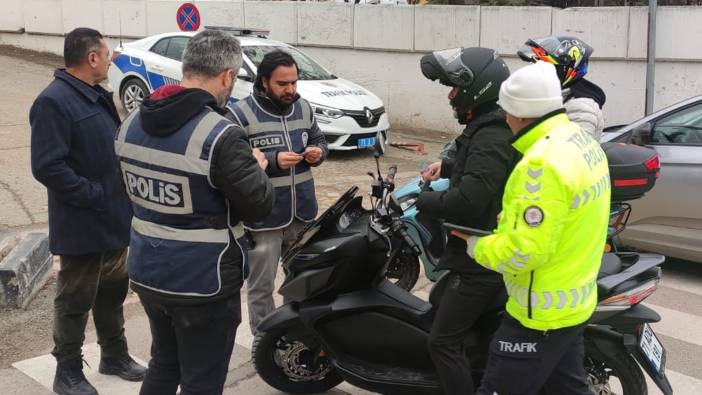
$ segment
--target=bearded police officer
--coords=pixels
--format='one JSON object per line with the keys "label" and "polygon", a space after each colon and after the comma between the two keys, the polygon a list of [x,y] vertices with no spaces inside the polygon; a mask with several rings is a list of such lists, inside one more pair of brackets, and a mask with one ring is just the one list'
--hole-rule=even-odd
{"label": "bearded police officer", "polygon": [[313,110],[309,103],[296,93],[298,74],[297,63],[289,53],[279,50],[275,50],[265,55],[258,66],[257,77],[252,95],[230,106],[231,118],[246,130],[253,148],[260,148],[268,162],[267,173],[275,187],[276,203],[271,214],[262,220],[246,222],[246,227],[251,231],[254,246],[249,255],[251,259],[251,273],[247,281],[250,330],[255,333],[259,322],[276,307],[273,298],[274,282],[280,257],[286,246],[293,242],[305,223],[314,219],[317,213],[317,203],[311,167],[320,165],[328,153],[327,144],[316,122]]}
{"label": "bearded police officer", "polygon": [[238,324],[241,318],[239,293],[247,265],[244,231],[239,221],[257,221],[266,217],[272,208],[274,200],[273,188],[263,170],[267,165],[265,157],[257,150],[251,151],[245,132],[222,115],[227,112],[223,108],[229,98],[242,61],[241,48],[233,36],[217,31],[205,30],[190,38],[183,55],[183,79],[179,86],[165,86],[155,91],[121,126],[116,138],[116,151],[120,159],[124,182],[134,208],[128,266],[133,288],[139,294],[150,323],[152,338],[151,361],[141,390],[141,394],[175,394],[179,385],[181,394],[221,394]]}
{"label": "bearded police officer", "polygon": [[489,269],[502,273],[509,297],[506,309],[508,313],[493,339],[487,369],[478,393],[485,394],[537,394],[541,391],[550,394],[589,394],[584,367],[583,330],[597,303],[596,279],[604,249],[610,204],[610,184],[608,166],[604,152],[590,134],[568,119],[563,107],[560,82],[553,64],[538,62],[518,70],[502,84],[498,101],[507,114],[507,122],[514,134],[513,146],[524,155],[508,179],[503,200],[503,210],[495,234],[481,238],[468,237],[468,252],[480,264]]}

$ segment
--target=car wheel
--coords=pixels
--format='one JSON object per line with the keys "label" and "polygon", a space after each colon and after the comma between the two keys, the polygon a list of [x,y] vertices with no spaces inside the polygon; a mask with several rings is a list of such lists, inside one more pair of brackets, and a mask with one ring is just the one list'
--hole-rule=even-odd
{"label": "car wheel", "polygon": [[128,113],[130,113],[139,107],[141,103],[148,94],[148,88],[139,78],[133,78],[128,80],[123,84],[120,95],[121,101],[123,106]]}

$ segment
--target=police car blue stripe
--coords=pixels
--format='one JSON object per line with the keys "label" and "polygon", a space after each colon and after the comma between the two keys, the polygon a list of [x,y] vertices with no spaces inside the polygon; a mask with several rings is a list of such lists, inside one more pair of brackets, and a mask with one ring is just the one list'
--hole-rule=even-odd
{"label": "police car blue stripe", "polygon": [[[121,54],[112,61],[124,74],[131,72],[138,74],[149,84],[150,84],[147,74],[146,68],[144,62],[139,58],[123,54]],[[155,89],[152,85],[151,90]]]}
{"label": "police car blue stripe", "polygon": [[165,85],[165,81],[164,76],[155,73],[149,72],[147,70],[147,77],[151,86],[153,90],[155,90],[164,85]]}
{"label": "police car blue stripe", "polygon": [[143,60],[137,57],[122,54],[115,58],[113,62],[123,73],[133,72],[141,76],[144,81],[149,85],[152,91],[164,85],[178,85],[180,81],[160,74],[147,71]]}

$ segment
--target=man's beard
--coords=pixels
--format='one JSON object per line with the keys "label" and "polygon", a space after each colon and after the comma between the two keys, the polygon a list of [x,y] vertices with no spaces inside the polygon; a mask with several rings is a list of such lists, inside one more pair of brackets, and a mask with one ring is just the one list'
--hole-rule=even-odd
{"label": "man's beard", "polygon": [[268,92],[267,93],[267,97],[280,108],[284,109],[287,108],[293,103],[295,95],[288,95],[280,97],[276,96],[270,91]]}
{"label": "man's beard", "polygon": [[229,100],[233,91],[234,86],[233,82],[230,87],[222,92],[217,98],[217,102],[219,107],[225,107]]}

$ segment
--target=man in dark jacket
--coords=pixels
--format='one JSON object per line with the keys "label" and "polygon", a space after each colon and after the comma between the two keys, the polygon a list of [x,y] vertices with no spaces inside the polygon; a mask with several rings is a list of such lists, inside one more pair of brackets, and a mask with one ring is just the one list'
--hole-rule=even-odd
{"label": "man in dark jacket", "polygon": [[81,349],[89,311],[92,310],[101,351],[100,373],[117,375],[127,380],[141,381],[146,371],[129,356],[124,331],[123,303],[128,289],[126,255],[132,211],[121,184],[118,164],[114,149],[114,136],[120,120],[110,94],[98,84],[106,79],[110,60],[108,45],[99,32],[86,28],[77,28],[65,37],[64,56],[66,68],[54,71],[55,79],[36,99],[30,111],[32,171],[36,179],[48,188],[50,251],[60,257],[60,269],[57,279],[57,291],[54,303],[53,354],[58,362],[52,390],[61,394],[97,394],[96,390],[86,379],[82,371]]}
{"label": "man in dark jacket", "polygon": [[[466,128],[456,140],[457,151],[455,157],[432,164],[423,174],[424,180],[435,180],[442,177],[451,179],[448,192],[421,192],[416,204],[422,215],[428,215],[469,227],[490,230],[496,226],[504,186],[516,159],[516,153],[510,145],[512,134],[505,121],[505,115],[496,104],[500,85],[510,74],[505,62],[492,50],[484,48],[460,48],[435,52],[424,56],[421,61],[422,72],[428,78],[452,87],[448,97],[458,119]],[[474,390],[470,366],[464,347],[467,334],[487,307],[504,304],[503,286],[499,275],[484,268],[473,261],[467,255],[465,241],[450,235],[437,269],[448,269],[448,284],[441,299],[429,338],[429,350],[446,394],[472,394]]]}
{"label": "man in dark jacket", "polygon": [[152,335],[152,346],[148,372],[141,389],[142,394],[175,394],[180,384],[180,394],[221,394],[234,344],[236,330],[241,320],[240,291],[248,266],[246,241],[241,221],[257,221],[266,217],[274,204],[273,188],[264,171],[267,161],[261,152],[250,148],[245,131],[224,117],[226,110],[222,108],[230,97],[242,60],[241,49],[236,37],[216,30],[205,30],[190,38],[183,55],[183,79],[179,86],[165,86],[155,91],[120,127],[115,142],[126,188],[133,203],[134,215],[129,256],[129,276],[149,318]]}
{"label": "man in dark jacket", "polygon": [[249,322],[253,334],[262,319],[275,308],[273,297],[274,283],[281,254],[294,240],[306,222],[313,220],[317,214],[317,203],[311,167],[319,166],[328,154],[327,143],[316,122],[313,109],[308,102],[297,94],[298,67],[294,59],[288,52],[275,50],[266,54],[259,65],[253,94],[229,107],[231,118],[246,130],[253,148],[261,148],[268,162],[267,173],[275,187],[276,203],[270,215],[260,221],[247,221],[246,226],[253,234],[254,248],[250,251],[251,273],[247,281],[248,291]]}

